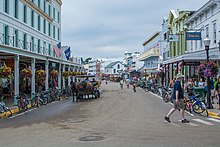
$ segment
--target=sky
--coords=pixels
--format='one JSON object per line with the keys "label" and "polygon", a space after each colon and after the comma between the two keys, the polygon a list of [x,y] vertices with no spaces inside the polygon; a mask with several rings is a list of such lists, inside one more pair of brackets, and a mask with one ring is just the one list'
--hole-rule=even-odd
{"label": "sky", "polygon": [[73,56],[77,56],[85,58],[92,57],[96,58],[97,57],[122,57],[126,51],[133,52],[140,51],[138,52],[143,52],[143,48],[142,43],[147,39],[155,32],[161,30],[161,25],[163,18],[168,17],[170,9],[191,10],[197,10],[209,0],[62,0],[63,2],[61,15],[62,45],[70,46],[72,51]]}

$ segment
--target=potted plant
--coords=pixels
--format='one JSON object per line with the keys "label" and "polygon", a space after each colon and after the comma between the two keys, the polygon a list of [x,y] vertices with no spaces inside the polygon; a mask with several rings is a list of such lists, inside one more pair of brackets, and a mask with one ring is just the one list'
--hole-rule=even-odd
{"label": "potted plant", "polygon": [[66,80],[68,78],[69,74],[69,72],[68,71],[64,71],[62,74],[62,75]]}
{"label": "potted plant", "polygon": [[208,77],[216,76],[218,73],[218,68],[217,64],[212,61],[207,62],[209,63],[204,63],[200,64],[197,70],[199,75],[202,76],[207,76],[205,77],[210,76]]}
{"label": "potted plant", "polygon": [[50,73],[50,77],[51,75],[52,79],[56,79],[57,78],[59,74],[57,70],[52,70]]}
{"label": "potted plant", "polygon": [[0,75],[3,76],[7,77],[11,75],[12,71],[10,67],[7,67],[4,63],[4,67],[3,65],[0,69]]}
{"label": "potted plant", "polygon": [[46,78],[46,72],[43,70],[36,70],[35,76],[36,74],[36,80],[39,81],[47,79]]}
{"label": "potted plant", "polygon": [[23,78],[29,79],[32,78],[32,70],[28,68],[25,68],[20,71],[20,76]]}

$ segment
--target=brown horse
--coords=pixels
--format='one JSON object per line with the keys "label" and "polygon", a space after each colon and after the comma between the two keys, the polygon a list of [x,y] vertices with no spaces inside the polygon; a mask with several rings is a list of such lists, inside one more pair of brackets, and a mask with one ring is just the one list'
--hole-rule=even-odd
{"label": "brown horse", "polygon": [[94,95],[93,88],[94,88],[92,83],[90,82],[83,81],[80,83],[75,83],[77,82],[72,83],[75,85],[73,87],[72,85],[72,90],[76,95],[76,99],[77,97],[76,102],[78,98],[84,99],[84,94],[86,97],[86,94],[88,99],[90,98],[89,96],[90,94]]}

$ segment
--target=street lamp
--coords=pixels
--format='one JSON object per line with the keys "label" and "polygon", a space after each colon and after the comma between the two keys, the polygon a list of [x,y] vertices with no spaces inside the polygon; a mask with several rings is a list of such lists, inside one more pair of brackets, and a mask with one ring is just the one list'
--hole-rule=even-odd
{"label": "street lamp", "polygon": [[[207,109],[213,109],[213,108],[210,97],[211,94],[210,89],[210,76],[207,76]],[[209,61],[209,46],[211,41],[207,36],[204,40],[205,49],[206,51],[206,58],[208,64]]]}

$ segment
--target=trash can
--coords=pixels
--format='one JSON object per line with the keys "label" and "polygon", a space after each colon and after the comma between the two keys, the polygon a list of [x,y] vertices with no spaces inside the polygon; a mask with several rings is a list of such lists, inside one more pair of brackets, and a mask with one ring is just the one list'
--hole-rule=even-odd
{"label": "trash can", "polygon": [[199,99],[204,102],[205,102],[205,88],[203,87],[194,87],[194,92],[199,94]]}

